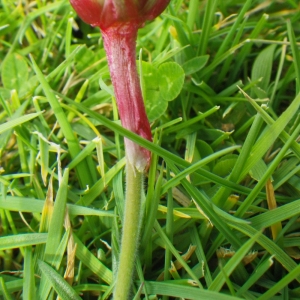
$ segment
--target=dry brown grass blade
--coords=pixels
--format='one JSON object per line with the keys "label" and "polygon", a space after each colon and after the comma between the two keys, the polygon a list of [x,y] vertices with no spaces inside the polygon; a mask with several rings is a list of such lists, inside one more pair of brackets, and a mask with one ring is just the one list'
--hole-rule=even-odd
{"label": "dry brown grass blade", "polygon": [[[268,207],[271,210],[277,208],[277,204],[274,191],[273,185],[270,179],[267,182],[266,187],[266,191]],[[282,224],[279,222],[272,225],[271,224],[271,228],[272,236],[273,240],[276,240],[278,236],[282,229]]]}

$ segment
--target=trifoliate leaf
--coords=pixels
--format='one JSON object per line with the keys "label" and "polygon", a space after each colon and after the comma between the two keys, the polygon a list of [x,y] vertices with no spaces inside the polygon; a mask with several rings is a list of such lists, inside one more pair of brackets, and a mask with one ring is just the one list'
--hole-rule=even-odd
{"label": "trifoliate leaf", "polygon": [[170,101],[174,100],[179,94],[183,86],[185,76],[184,71],[181,66],[174,62],[168,62],[161,65],[160,65],[158,69],[159,79],[159,85],[160,93],[163,99]]}

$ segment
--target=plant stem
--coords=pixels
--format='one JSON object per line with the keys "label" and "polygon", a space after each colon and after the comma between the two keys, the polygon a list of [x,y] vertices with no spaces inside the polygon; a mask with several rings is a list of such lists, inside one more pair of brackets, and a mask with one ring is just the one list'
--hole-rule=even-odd
{"label": "plant stem", "polygon": [[[151,141],[152,140],[150,126],[145,110],[136,64],[136,40],[138,29],[141,24],[132,22],[118,24],[112,27],[102,30],[104,45],[107,55],[112,81],[117,102],[121,121],[123,126],[127,129]],[[149,165],[151,156],[149,150],[143,148],[131,141],[125,138],[125,144],[127,160],[141,172]]]}
{"label": "plant stem", "polygon": [[126,199],[123,224],[123,230],[121,242],[121,249],[119,258],[119,262],[116,279],[116,283],[114,293],[114,300],[128,300],[131,286],[136,254],[139,242],[141,222],[142,218],[142,200],[144,196],[143,185],[143,173],[138,171],[136,168],[129,163],[126,164],[126,180],[127,184],[126,195]]}
{"label": "plant stem", "polygon": [[[136,64],[136,40],[138,29],[141,25],[140,22],[135,22],[131,20],[130,22],[121,22],[102,30],[104,45],[107,55],[110,72],[122,124],[125,128],[151,141],[152,139],[150,127],[144,105]],[[126,175],[127,186],[122,238],[121,243],[121,248],[116,279],[116,285],[114,293],[114,299],[119,300],[128,300],[130,292],[135,258],[138,246],[140,229],[142,216],[143,182],[143,172],[149,165],[151,157],[150,151],[125,138],[125,146],[127,162]]]}

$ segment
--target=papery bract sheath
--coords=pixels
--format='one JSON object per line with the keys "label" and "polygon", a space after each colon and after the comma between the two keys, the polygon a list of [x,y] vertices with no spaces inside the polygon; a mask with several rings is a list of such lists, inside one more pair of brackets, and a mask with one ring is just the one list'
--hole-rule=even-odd
{"label": "papery bract sheath", "polygon": [[[103,38],[116,98],[121,121],[123,126],[127,129],[151,141],[152,139],[151,132],[145,109],[136,66],[135,47],[138,29],[142,27],[147,20],[151,20],[158,16],[168,5],[169,0],[70,0],[73,7],[81,19],[90,25],[100,27]],[[140,171],[142,171],[149,166],[151,158],[151,152],[136,144],[128,139],[125,139],[126,154],[128,161]]]}
{"label": "papery bract sheath", "polygon": [[[110,27],[102,32],[104,43],[109,65],[120,117],[122,124],[125,128],[151,141],[152,137],[149,122],[146,113],[136,67],[135,55],[131,55],[135,52],[135,45],[136,35],[132,34],[133,25],[131,21],[130,26],[123,25],[118,27]],[[151,157],[150,151],[125,138],[125,143],[126,155],[129,162],[136,167],[139,171],[143,171],[149,165]]]}

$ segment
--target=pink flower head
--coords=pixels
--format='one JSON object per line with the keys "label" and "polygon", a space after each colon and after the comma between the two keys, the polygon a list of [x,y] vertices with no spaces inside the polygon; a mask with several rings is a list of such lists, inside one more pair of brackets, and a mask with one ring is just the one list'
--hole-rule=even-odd
{"label": "pink flower head", "polygon": [[117,25],[118,23],[131,22],[133,21],[139,24],[141,28],[146,20],[152,20],[160,14],[161,14],[171,0],[70,0],[71,4],[82,20],[87,23],[93,26],[97,26],[104,30],[110,27]]}

